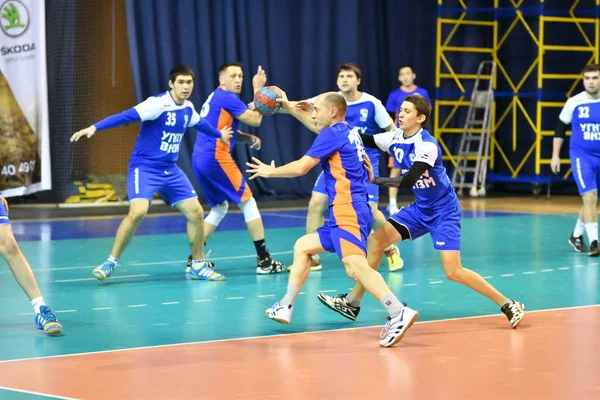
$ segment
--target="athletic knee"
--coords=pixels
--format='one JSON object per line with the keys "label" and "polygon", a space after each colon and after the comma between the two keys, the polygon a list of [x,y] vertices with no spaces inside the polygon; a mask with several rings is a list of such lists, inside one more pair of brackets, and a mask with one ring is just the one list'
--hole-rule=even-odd
{"label": "athletic knee", "polygon": [[135,223],[140,223],[144,218],[147,214],[148,209],[146,208],[136,208],[134,209],[130,209],[129,214],[130,219]]}
{"label": "athletic knee", "polygon": [[214,226],[218,226],[225,217],[228,211],[228,202],[223,203],[212,207],[208,216],[206,217],[205,222],[206,222]]}
{"label": "athletic knee", "polygon": [[368,264],[351,263],[347,262],[343,262],[347,276],[352,279],[356,281],[358,280],[358,277],[362,269],[369,269]]}
{"label": "athletic knee", "polygon": [[256,220],[261,219],[261,216],[256,203],[254,196],[248,200],[242,203],[239,203],[238,205],[244,216],[244,219],[246,223]]}
{"label": "athletic knee", "polygon": [[9,256],[17,254],[19,252],[19,248],[14,235],[10,234],[11,235],[4,235],[0,240],[0,253],[4,256]]}
{"label": "athletic knee", "polygon": [[450,268],[445,270],[445,274],[447,279],[453,282],[461,282],[463,279],[463,268],[459,266],[458,267]]}

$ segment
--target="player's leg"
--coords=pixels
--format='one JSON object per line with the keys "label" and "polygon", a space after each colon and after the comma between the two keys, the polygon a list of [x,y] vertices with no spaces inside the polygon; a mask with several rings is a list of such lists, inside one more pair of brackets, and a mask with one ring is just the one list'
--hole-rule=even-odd
{"label": "player's leg", "polygon": [[585,228],[590,245],[588,255],[596,257],[600,255],[600,247],[598,241],[598,228],[597,205],[597,200],[598,194],[597,189],[586,192],[582,195],[583,207],[583,216],[585,223]]}
{"label": "player's leg", "polygon": [[[378,208],[378,194],[379,186],[375,185],[369,185],[369,202],[373,215],[374,220],[373,229],[375,231],[380,227],[386,223],[386,219],[383,213]],[[383,250],[387,260],[389,270],[393,272],[402,269],[404,262],[401,257],[399,249],[393,242]]]}
{"label": "player's leg", "polygon": [[[367,260],[370,267],[376,270],[379,268],[385,248],[394,243],[407,239],[415,239],[428,232],[417,219],[415,207],[412,205],[402,209],[368,237],[367,256]],[[327,307],[349,319],[355,321],[360,311],[360,304],[365,293],[365,289],[360,283],[356,283],[354,287],[350,293],[331,296],[322,293],[318,295],[319,300]]]}
{"label": "player's leg", "polygon": [[225,281],[225,276],[215,271],[205,259],[204,250],[204,214],[203,209],[197,198],[192,198],[175,203],[174,206],[181,211],[187,220],[187,236],[191,251],[191,260],[189,269],[186,267],[186,276],[191,279],[198,280],[221,281]]}
{"label": "player's leg", "polygon": [[462,266],[460,258],[460,251],[456,250],[453,251],[445,250],[440,252],[441,259],[443,268],[447,278],[451,281],[459,283],[464,285],[488,298],[494,302],[500,307],[502,312],[507,316],[512,328],[516,328],[520,323],[525,313],[525,308],[523,304],[507,298],[491,285],[477,273]]}
{"label": "player's leg", "polygon": [[119,227],[109,256],[103,264],[93,270],[93,274],[98,280],[102,281],[111,275],[118,263],[118,261],[124,251],[131,241],[139,225],[146,215],[149,208],[149,200],[141,198],[135,198],[130,200],[128,213],[121,223]]}
{"label": "player's leg", "polygon": [[[328,227],[323,227],[317,232],[309,233],[297,240],[294,246],[293,268],[291,270],[288,280],[288,285],[286,293],[284,297],[270,308],[266,310],[265,315],[269,318],[284,324],[288,324],[291,320],[294,303],[310,272],[310,264],[311,256],[325,251],[325,246],[328,246],[327,242],[330,241]],[[321,237],[325,238],[322,244]]]}
{"label": "player's leg", "polygon": [[29,299],[34,309],[35,320],[34,325],[48,334],[56,334],[62,332],[62,327],[44,300],[34,275],[28,262],[17,243],[3,205],[0,204],[0,215],[4,217],[0,219],[0,254],[6,261],[16,281],[23,290]]}
{"label": "player's leg", "polygon": [[[600,254],[600,247],[598,244],[598,227],[596,210],[597,200],[597,171],[596,161],[588,155],[581,153],[571,152],[571,165],[574,179],[577,185],[579,193],[582,198],[582,209],[580,213],[590,244],[589,256],[597,256]],[[581,246],[578,246],[580,251],[588,251]],[[574,240],[570,239],[569,242],[573,247]],[[582,243],[584,239],[579,235]],[[574,246],[576,251],[578,250],[577,246]],[[574,231],[572,236],[576,236]],[[592,242],[594,245],[592,249]]]}
{"label": "player's leg", "polygon": [[[306,233],[312,233],[324,225],[324,213],[329,209],[329,199],[326,190],[324,174],[322,171],[316,181],[312,191],[308,206],[306,224]],[[319,255],[314,255],[311,259],[311,271],[319,271],[323,269]]]}
{"label": "player's leg", "polygon": [[589,250],[586,244],[584,239],[584,235],[586,230],[586,226],[584,222],[583,212],[584,209],[583,204],[579,211],[577,220],[573,231],[568,241],[573,248],[576,252],[583,252],[587,253]]}

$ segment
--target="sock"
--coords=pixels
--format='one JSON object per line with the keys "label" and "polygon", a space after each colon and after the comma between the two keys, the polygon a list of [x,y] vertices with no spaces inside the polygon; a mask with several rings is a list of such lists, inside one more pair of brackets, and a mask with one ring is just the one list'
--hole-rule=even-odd
{"label": "sock", "polygon": [[578,237],[582,236],[585,232],[585,224],[579,219],[578,219],[574,230],[573,233],[573,237],[577,238]]}
{"label": "sock", "polygon": [[384,251],[388,251],[392,249],[394,245],[395,244],[392,244],[390,245],[384,249]]}
{"label": "sock", "polygon": [[199,260],[192,260],[192,268],[196,269],[197,270],[205,266],[205,260],[203,259]]}
{"label": "sock", "polygon": [[508,305],[512,304],[512,300],[508,299],[506,301],[501,307],[502,308],[507,305]]}
{"label": "sock", "polygon": [[351,293],[346,296],[346,299],[351,306],[355,307],[359,307],[361,301],[355,297],[352,293]]}
{"label": "sock", "polygon": [[293,305],[300,291],[300,289],[296,286],[292,284],[288,284],[287,292],[280,302],[281,305],[287,305],[291,304]]}
{"label": "sock", "polygon": [[319,255],[315,255],[311,256],[311,259],[315,261],[319,260]]}
{"label": "sock", "polygon": [[391,318],[398,316],[401,312],[403,306],[392,292],[383,297],[380,301],[385,308]]}
{"label": "sock", "polygon": [[590,243],[598,240],[598,224],[597,222],[595,223],[586,223],[585,225],[585,229]]}
{"label": "sock", "polygon": [[389,205],[392,207],[396,207],[397,209],[397,199],[395,198],[390,198],[389,201]]}
{"label": "sock", "polygon": [[108,262],[111,262],[115,264],[115,266],[118,262],[118,258],[116,258],[111,255],[109,255],[109,257],[107,259]]}
{"label": "sock", "polygon": [[44,301],[43,297],[38,297],[31,300],[31,303],[34,309],[34,312],[36,315],[40,313],[40,308],[41,306],[45,306],[46,304]]}
{"label": "sock", "polygon": [[262,260],[269,258],[270,256],[269,252],[267,250],[266,246],[265,239],[260,240],[254,241],[255,248],[259,259]]}

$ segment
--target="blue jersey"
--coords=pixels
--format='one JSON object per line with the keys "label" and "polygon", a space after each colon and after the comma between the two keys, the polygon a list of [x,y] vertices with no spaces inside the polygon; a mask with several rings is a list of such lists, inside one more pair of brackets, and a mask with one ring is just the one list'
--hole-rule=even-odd
{"label": "blue jersey", "polygon": [[570,140],[570,151],[579,152],[600,156],[600,99],[590,99],[586,92],[584,91],[568,99],[559,116],[560,120],[566,124],[571,124],[572,130],[572,134]]}
{"label": "blue jersey", "polygon": [[411,137],[405,139],[403,130],[398,129],[393,131],[374,135],[376,145],[382,150],[391,154],[399,164],[403,174],[406,174],[415,161],[425,162],[431,167],[422,175],[412,188],[415,198],[415,206],[424,214],[429,215],[443,213],[458,206],[459,202],[446,171],[442,163],[442,154],[440,146],[431,134],[427,131],[422,129]]}
{"label": "blue jersey", "polygon": [[193,105],[190,101],[185,100],[183,104],[175,103],[169,91],[152,97],[134,107],[141,119],[141,128],[130,161],[130,165],[145,165],[161,169],[165,169],[175,166],[177,161],[181,142],[186,129],[197,124],[200,118]]}
{"label": "blue jersey", "polygon": [[[351,102],[347,102],[347,108],[345,120],[348,124],[349,128],[357,133],[369,135],[374,135],[379,131],[384,130],[389,126],[394,124],[394,122],[385,109],[381,101],[368,93],[362,92],[360,97],[356,100]],[[378,175],[379,169],[379,151],[376,149],[366,148],[365,150],[371,160],[375,174]],[[309,100],[313,103],[316,97]]]}
{"label": "blue jersey", "polygon": [[388,112],[395,113],[395,123],[399,128],[399,109],[404,99],[410,95],[418,94],[426,98],[431,105],[431,100],[428,93],[426,89],[416,86],[412,91],[407,91],[401,87],[391,92],[386,103],[386,107],[385,107]]}
{"label": "blue jersey", "polygon": [[364,157],[365,151],[363,143],[357,132],[351,131],[346,123],[337,123],[332,126],[326,128],[321,131],[306,154],[306,156],[321,159],[321,165],[323,169],[327,192],[330,205],[348,204],[355,202],[368,202],[367,187],[369,183],[368,175],[364,167]]}

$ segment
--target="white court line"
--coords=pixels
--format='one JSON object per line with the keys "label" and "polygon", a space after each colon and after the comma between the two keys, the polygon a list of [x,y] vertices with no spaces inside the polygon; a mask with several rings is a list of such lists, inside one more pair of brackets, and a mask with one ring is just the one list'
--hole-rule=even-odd
{"label": "white court line", "polygon": [[[246,340],[265,339],[287,336],[296,336],[347,331],[380,328],[381,325],[348,328],[302,332],[246,337],[230,339],[220,339],[205,341],[190,342],[159,345],[134,347],[125,349],[107,350],[78,353],[26,358],[7,360],[0,360],[0,364],[36,360],[40,360],[100,354],[115,353],[138,350],[165,348],[192,345],[199,345],[226,342],[234,342]],[[501,313],[487,315],[463,317],[416,322],[415,324],[426,324],[476,319],[496,317],[498,318],[503,317]],[[527,311],[528,314],[538,313],[591,308],[600,307],[600,303],[594,305],[590,305],[567,307],[546,309]]]}
{"label": "white court line", "polygon": [[[183,264],[187,263],[187,259],[185,260],[166,261],[158,262],[134,263],[119,264],[117,268],[126,267],[146,266],[153,265]],[[62,271],[67,270],[90,269],[96,268],[99,265],[90,265],[88,266],[77,266],[67,267],[47,268],[43,268],[31,269],[35,272],[40,271]],[[211,257],[210,261],[230,260],[239,259],[252,258],[256,258],[256,253],[251,255],[230,256],[222,257]],[[283,255],[292,254],[293,250],[288,251],[276,252],[270,253],[272,255]],[[0,271],[0,274],[6,274],[11,273],[9,269],[8,271]]]}
{"label": "white court line", "polygon": [[195,303],[204,302],[210,302],[213,300],[207,299],[200,299],[198,300],[194,300]]}
{"label": "white court line", "polygon": [[444,282],[442,281],[432,281],[428,283],[433,285],[436,284],[440,284]]}
{"label": "white court line", "polygon": [[54,399],[69,400],[77,400],[76,398],[66,397],[39,392],[24,390],[2,386],[0,386],[0,389],[3,389],[9,391],[21,393],[34,395],[38,396],[42,396]]}
{"label": "white court line", "polygon": [[112,309],[112,307],[99,307],[97,308],[92,308],[93,311],[110,310]]}
{"label": "white court line", "polygon": [[415,283],[411,283],[407,284],[402,285],[404,286],[417,286],[417,284]]}
{"label": "white court line", "polygon": [[270,295],[259,295],[256,297],[261,298],[265,298],[274,297],[277,295],[273,294],[268,294]]}
{"label": "white court line", "polygon": [[243,297],[227,297],[229,298],[225,298],[225,300],[240,300],[245,298]]}
{"label": "white court line", "polygon": [[515,275],[511,273],[507,274],[503,274],[499,276],[503,277],[511,277]]}
{"label": "white court line", "polygon": [[336,289],[332,290],[321,290],[317,293],[323,293],[338,292],[338,290]]}
{"label": "white court line", "polygon": [[[152,276],[149,274],[139,274],[137,275],[132,275],[114,276],[110,278],[111,280],[120,279],[136,278],[141,277],[145,277]],[[80,278],[78,279],[56,280],[55,283],[66,283],[70,282],[89,281],[97,281],[97,279],[95,278]]]}
{"label": "white court line", "polygon": [[560,270],[568,270],[571,268],[569,267],[560,267],[556,269]]}
{"label": "white court line", "polygon": [[483,279],[492,279],[495,277],[491,276],[484,276]]}
{"label": "white court line", "polygon": [[71,310],[56,310],[53,312],[58,313],[73,313],[78,311],[73,309]]}
{"label": "white court line", "polygon": [[546,272],[551,272],[555,270],[552,269],[544,269],[540,271],[545,273]]}
{"label": "white court line", "polygon": [[145,304],[139,304],[135,305],[130,305],[126,306],[129,308],[133,308],[146,307],[149,305]]}
{"label": "white court line", "polygon": [[525,271],[527,272],[523,272],[522,274],[527,275],[534,274],[537,272],[533,271]]}
{"label": "white court line", "polygon": [[163,305],[173,305],[180,304],[180,302],[176,301],[172,302],[166,302],[160,303]]}

